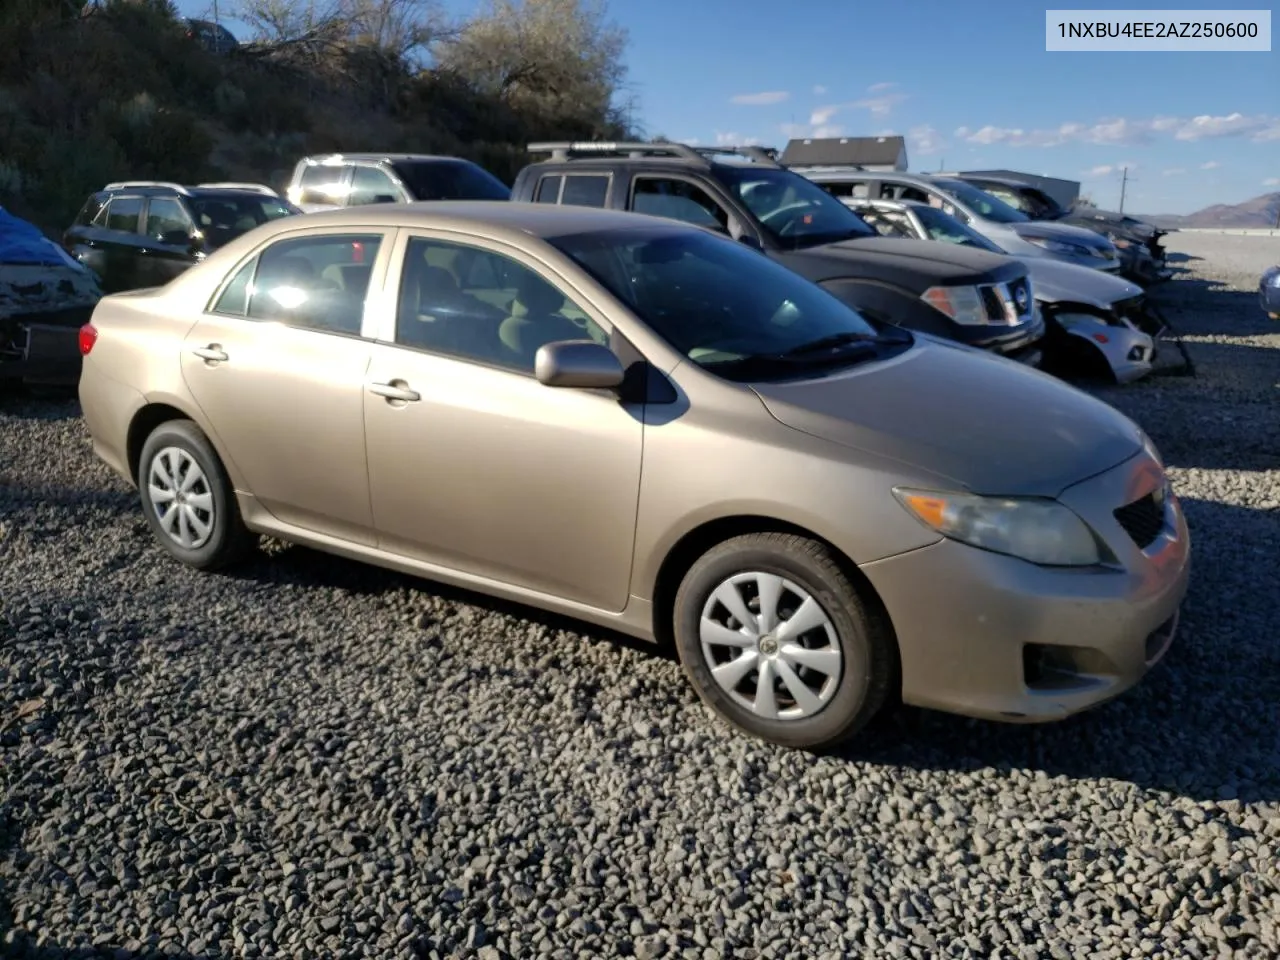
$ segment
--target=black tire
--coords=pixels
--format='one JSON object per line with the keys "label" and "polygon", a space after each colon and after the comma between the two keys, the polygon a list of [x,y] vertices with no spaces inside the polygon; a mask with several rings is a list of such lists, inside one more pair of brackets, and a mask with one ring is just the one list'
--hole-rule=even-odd
{"label": "black tire", "polygon": [[[680,661],[700,699],[722,718],[741,731],[782,746],[811,750],[822,750],[852,738],[880,711],[890,694],[897,673],[893,639],[886,623],[864,602],[828,547],[812,540],[791,534],[768,533],[737,536],[714,546],[691,566],[677,591],[673,612],[674,636]],[[789,719],[763,719],[724,690],[712,675],[700,638],[701,613],[714,591],[731,576],[756,571],[785,578],[809,594],[826,613],[842,655],[841,674],[824,706],[810,715]]]}
{"label": "black tire", "polygon": [[[165,421],[154,429],[143,445],[137,468],[138,485],[144,516],[161,546],[176,559],[196,569],[208,571],[225,567],[243,558],[253,547],[256,539],[244,525],[230,481],[220,459],[205,435],[195,423],[188,419]],[[175,448],[182,452],[199,467],[204,479],[195,489],[201,497],[206,491],[212,504],[211,515],[200,510],[200,518],[211,517],[209,533],[188,547],[181,544],[165,528],[149,491],[153,467],[158,455]]]}

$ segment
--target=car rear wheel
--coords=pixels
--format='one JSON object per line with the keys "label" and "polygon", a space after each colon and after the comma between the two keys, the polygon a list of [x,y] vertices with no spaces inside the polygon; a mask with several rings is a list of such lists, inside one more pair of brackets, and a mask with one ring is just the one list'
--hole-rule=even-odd
{"label": "car rear wheel", "polygon": [[220,459],[199,427],[190,420],[172,420],[161,424],[146,439],[139,460],[138,481],[144,513],[150,527],[164,549],[183,563],[201,570],[217,569],[240,559],[253,546],[253,538],[242,521],[232,486]]}
{"label": "car rear wheel", "polygon": [[891,638],[881,621],[871,613],[827,546],[799,536],[773,533],[738,536],[713,547],[692,565],[677,592],[673,614],[677,650],[686,674],[703,702],[731,724],[752,735],[790,748],[823,749],[852,737],[880,710],[888,695],[894,674]]}

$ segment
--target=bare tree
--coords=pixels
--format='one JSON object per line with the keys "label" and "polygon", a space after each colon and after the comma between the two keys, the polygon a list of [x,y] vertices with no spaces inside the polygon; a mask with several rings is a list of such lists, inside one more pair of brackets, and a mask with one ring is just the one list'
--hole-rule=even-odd
{"label": "bare tree", "polygon": [[628,40],[625,30],[607,21],[604,4],[598,0],[488,0],[486,9],[466,24],[456,36],[437,42],[433,47],[439,66],[464,78],[474,89],[510,101],[546,109],[569,108],[581,113],[605,114],[613,95],[620,87],[627,72],[621,58]]}
{"label": "bare tree", "polygon": [[431,42],[448,34],[448,23],[437,0],[239,0],[235,15],[252,28],[258,39],[275,46],[303,44],[370,48],[392,59],[406,60],[426,51]]}

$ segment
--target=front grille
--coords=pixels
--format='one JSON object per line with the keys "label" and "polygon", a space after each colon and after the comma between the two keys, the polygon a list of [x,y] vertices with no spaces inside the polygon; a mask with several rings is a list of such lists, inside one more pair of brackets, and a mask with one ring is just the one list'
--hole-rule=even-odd
{"label": "front grille", "polygon": [[[1025,277],[1006,283],[999,283],[979,286],[979,290],[988,320],[992,323],[998,324],[1017,325],[1032,315],[1035,306],[1029,282]],[[1028,306],[1020,312],[1017,306],[1017,296],[1019,289],[1023,291]]]}
{"label": "front grille", "polygon": [[1114,515],[1122,528],[1127,532],[1140,549],[1144,549],[1156,540],[1164,526],[1164,511],[1163,498],[1151,493],[1114,511]]}
{"label": "front grille", "polygon": [[986,312],[989,320],[994,323],[1007,323],[1007,317],[1004,302],[994,286],[983,286],[980,290]]}

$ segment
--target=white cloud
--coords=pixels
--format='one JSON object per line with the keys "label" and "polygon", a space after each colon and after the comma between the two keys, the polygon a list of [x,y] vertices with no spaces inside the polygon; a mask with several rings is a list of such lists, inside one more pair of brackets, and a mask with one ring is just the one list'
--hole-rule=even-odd
{"label": "white cloud", "polygon": [[1200,169],[1205,170],[1212,170],[1220,167],[1222,165],[1217,161],[1212,160],[1201,164]]}
{"label": "white cloud", "polygon": [[1089,179],[1103,178],[1121,175],[1127,169],[1131,175],[1139,166],[1131,161],[1120,161],[1115,163],[1096,166],[1082,173],[1082,177]]}
{"label": "white cloud", "polygon": [[987,145],[1000,144],[1016,147],[1052,147],[1070,143],[1086,143],[1100,145],[1149,144],[1160,135],[1172,135],[1173,139],[1185,141],[1234,136],[1245,136],[1256,142],[1280,139],[1280,117],[1262,115],[1250,116],[1235,113],[1220,117],[1205,115],[1189,118],[1161,116],[1146,119],[1110,118],[1091,124],[1068,122],[1053,128],[1028,129],[989,125],[977,128],[962,126],[954,134],[967,142]]}
{"label": "white cloud", "polygon": [[870,96],[847,102],[819,106],[812,111],[808,123],[813,127],[821,127],[829,125],[833,117],[842,112],[853,110],[866,110],[874,117],[883,118],[888,117],[896,105],[907,99],[908,95],[897,92],[884,92],[898,84],[880,83],[868,88],[868,94],[882,94],[877,96]]}
{"label": "white cloud", "polygon": [[1280,178],[1276,177],[1272,177],[1264,180],[1262,185],[1270,187],[1280,186]]}
{"label": "white cloud", "polygon": [[759,143],[759,138],[744,136],[737,132],[727,132],[715,131],[714,146],[738,146],[755,145]]}
{"label": "white cloud", "polygon": [[1254,134],[1265,131],[1275,123],[1273,119],[1262,116],[1250,117],[1237,112],[1224,116],[1198,115],[1181,126],[1175,134],[1175,139],[1189,141],[1250,133]]}
{"label": "white cloud", "polygon": [[730,98],[730,102],[740,105],[760,106],[777,104],[787,100],[790,95],[788,91],[769,91],[756,93],[734,95]]}
{"label": "white cloud", "polygon": [[1162,171],[1162,176],[1173,176],[1185,174],[1187,172],[1186,168],[1178,167],[1173,168],[1169,168]]}
{"label": "white cloud", "polygon": [[827,87],[820,85],[815,85],[812,89],[813,94],[820,96],[827,93]]}
{"label": "white cloud", "polygon": [[808,136],[815,138],[831,138],[843,136],[844,128],[839,125],[828,124],[816,127],[812,131]]}

